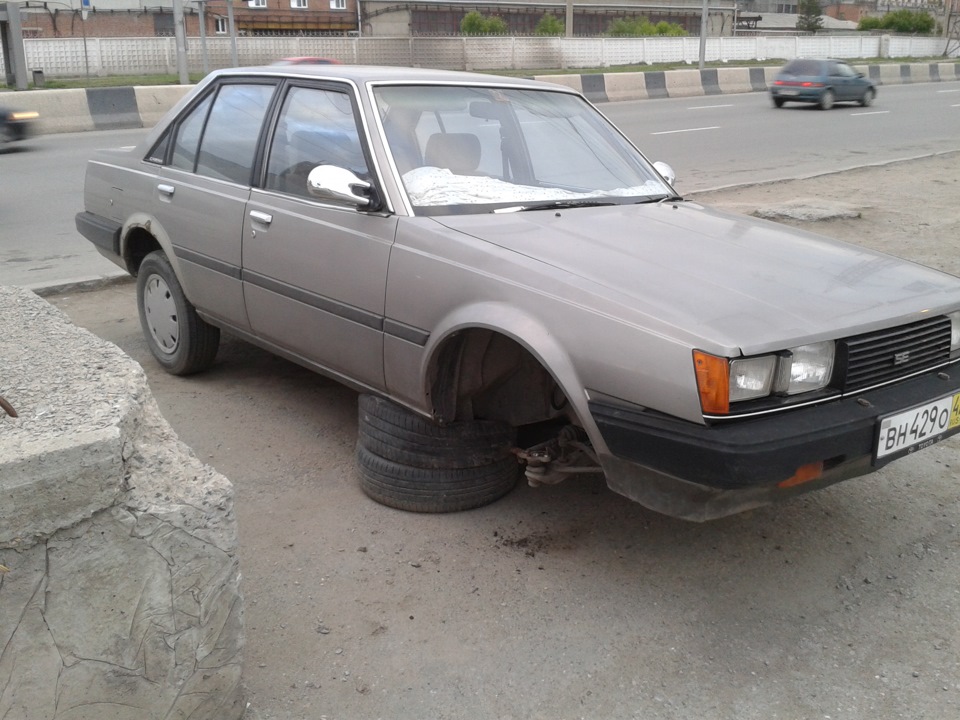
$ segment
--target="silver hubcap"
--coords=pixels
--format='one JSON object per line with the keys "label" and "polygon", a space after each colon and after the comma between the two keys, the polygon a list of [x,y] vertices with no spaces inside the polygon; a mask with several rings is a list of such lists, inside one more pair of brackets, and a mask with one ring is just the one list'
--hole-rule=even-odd
{"label": "silver hubcap", "polygon": [[172,295],[168,286],[164,279],[158,275],[152,275],[146,280],[143,296],[143,303],[147,326],[155,343],[160,350],[167,354],[175,353],[179,344],[179,332],[178,311]]}

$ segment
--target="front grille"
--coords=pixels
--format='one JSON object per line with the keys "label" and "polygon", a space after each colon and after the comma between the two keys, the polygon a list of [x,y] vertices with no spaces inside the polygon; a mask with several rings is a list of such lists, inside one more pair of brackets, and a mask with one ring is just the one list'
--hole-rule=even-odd
{"label": "front grille", "polygon": [[892,381],[947,361],[950,355],[951,323],[949,317],[941,316],[901,326],[856,336],[837,341],[836,358],[840,390],[850,392]]}

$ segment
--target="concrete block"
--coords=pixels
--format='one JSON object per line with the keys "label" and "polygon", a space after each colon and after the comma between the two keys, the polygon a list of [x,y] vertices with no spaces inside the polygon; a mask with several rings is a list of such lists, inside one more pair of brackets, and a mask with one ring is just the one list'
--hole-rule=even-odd
{"label": "concrete block", "polygon": [[139,115],[143,127],[151,127],[158,123],[169,110],[174,107],[193,86],[187,85],[176,85],[174,86],[142,86],[134,88]]}
{"label": "concrete block", "polygon": [[116,347],[71,324],[64,314],[27,289],[0,286],[0,393],[18,413],[16,418],[0,412],[0,645],[0,717],[21,720],[163,720],[188,717],[194,720],[240,720],[245,709],[241,680],[244,628],[232,486],[227,479],[198,460],[163,419],[140,366]]}
{"label": "concrete block", "polygon": [[880,85],[887,85],[902,84],[901,65],[895,64],[882,64],[875,67],[878,69],[877,76],[877,80]]}
{"label": "concrete block", "polygon": [[648,99],[645,73],[607,73],[605,78],[607,99],[611,101],[619,101]]}
{"label": "concrete block", "polygon": [[672,70],[665,72],[666,87],[669,97],[683,97],[700,96],[704,94],[699,70]]}
{"label": "concrete block", "polygon": [[914,83],[923,83],[932,81],[929,63],[909,63],[909,82]]}
{"label": "concrete block", "polygon": [[36,110],[40,116],[37,125],[37,132],[41,134],[74,132],[94,130],[94,125],[84,89],[66,89],[64,90],[37,90],[22,98],[22,105],[29,99],[29,108],[24,105],[24,109]]}
{"label": "concrete block", "polygon": [[717,78],[719,87],[723,93],[733,93],[752,92],[754,88],[751,81],[750,68],[717,68]]}

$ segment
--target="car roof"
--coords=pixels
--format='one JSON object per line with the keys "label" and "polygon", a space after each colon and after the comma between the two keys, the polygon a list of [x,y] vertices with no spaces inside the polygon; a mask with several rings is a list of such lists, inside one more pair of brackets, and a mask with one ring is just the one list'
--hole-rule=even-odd
{"label": "car roof", "polygon": [[390,66],[376,66],[337,64],[315,65],[304,64],[300,65],[277,65],[223,69],[211,73],[212,78],[234,75],[249,75],[322,78],[349,80],[359,85],[382,83],[467,84],[497,85],[507,87],[528,87],[532,89],[546,89],[573,92],[577,91],[564,86],[529,79],[458,71]]}

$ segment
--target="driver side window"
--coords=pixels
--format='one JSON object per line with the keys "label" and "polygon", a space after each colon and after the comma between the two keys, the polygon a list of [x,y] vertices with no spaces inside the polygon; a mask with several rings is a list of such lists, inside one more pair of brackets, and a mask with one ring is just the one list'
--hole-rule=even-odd
{"label": "driver side window", "polygon": [[351,98],[349,93],[317,88],[292,87],[285,98],[269,154],[265,189],[312,199],[307,188],[307,176],[312,169],[319,165],[330,165],[348,169],[360,177],[369,177],[369,170],[362,149]]}

